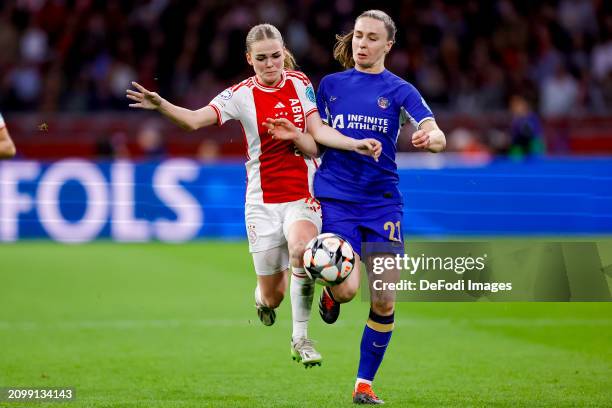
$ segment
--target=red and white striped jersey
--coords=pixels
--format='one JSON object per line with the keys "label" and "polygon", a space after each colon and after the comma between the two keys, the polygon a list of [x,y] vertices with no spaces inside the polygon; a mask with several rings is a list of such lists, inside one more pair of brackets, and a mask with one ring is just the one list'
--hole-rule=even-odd
{"label": "red and white striped jersey", "polygon": [[278,85],[271,87],[262,84],[253,76],[225,90],[213,99],[209,104],[216,112],[219,126],[232,118],[240,121],[247,146],[247,157],[246,168],[248,182],[246,196],[246,203],[285,203],[312,196],[312,184],[314,173],[319,163],[317,159],[307,158],[300,154],[291,141],[273,140],[262,123],[268,118],[287,118],[303,132],[306,128],[306,117],[317,111],[314,90],[307,76],[299,71],[283,70],[281,80]]}

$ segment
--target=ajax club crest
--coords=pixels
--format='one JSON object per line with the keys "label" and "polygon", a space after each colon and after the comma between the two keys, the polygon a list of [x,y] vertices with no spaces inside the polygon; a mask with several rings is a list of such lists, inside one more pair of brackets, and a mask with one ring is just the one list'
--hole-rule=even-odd
{"label": "ajax club crest", "polygon": [[257,242],[258,238],[258,236],[255,229],[255,225],[253,224],[248,224],[247,227],[247,232],[248,238],[251,244],[253,245]]}

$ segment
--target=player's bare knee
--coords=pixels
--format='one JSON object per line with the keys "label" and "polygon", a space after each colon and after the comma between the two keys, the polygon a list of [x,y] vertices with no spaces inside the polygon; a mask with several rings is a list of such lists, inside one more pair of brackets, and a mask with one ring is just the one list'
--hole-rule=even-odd
{"label": "player's bare knee", "polygon": [[391,315],[394,311],[394,302],[389,300],[381,299],[375,299],[377,300],[372,300],[371,307],[373,311],[377,314],[381,316],[387,316]]}
{"label": "player's bare knee", "polygon": [[290,246],[289,251],[290,262],[292,266],[302,267],[303,263],[303,257],[304,249],[305,245],[296,245],[298,244]]}
{"label": "player's bare knee", "polygon": [[288,244],[289,254],[292,265],[303,265],[303,256],[308,240],[298,239],[294,241],[289,243]]}

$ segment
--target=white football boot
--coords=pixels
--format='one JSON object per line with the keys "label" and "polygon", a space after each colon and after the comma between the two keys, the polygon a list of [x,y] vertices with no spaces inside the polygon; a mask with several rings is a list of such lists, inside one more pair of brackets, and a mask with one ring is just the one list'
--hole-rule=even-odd
{"label": "white football boot", "polygon": [[307,338],[300,338],[295,341],[293,339],[291,342],[291,351],[292,359],[297,362],[303,364],[305,368],[316,366],[316,365],[321,366],[322,361],[322,357],[320,353],[314,348],[314,342]]}

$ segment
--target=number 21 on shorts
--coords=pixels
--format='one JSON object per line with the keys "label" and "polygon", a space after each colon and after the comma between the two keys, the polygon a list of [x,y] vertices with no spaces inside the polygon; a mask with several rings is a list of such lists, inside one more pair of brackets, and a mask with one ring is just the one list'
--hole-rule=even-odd
{"label": "number 21 on shorts", "polygon": [[386,221],[383,227],[385,231],[389,230],[389,240],[395,242],[402,242],[400,221],[398,221],[394,223],[391,221]]}

